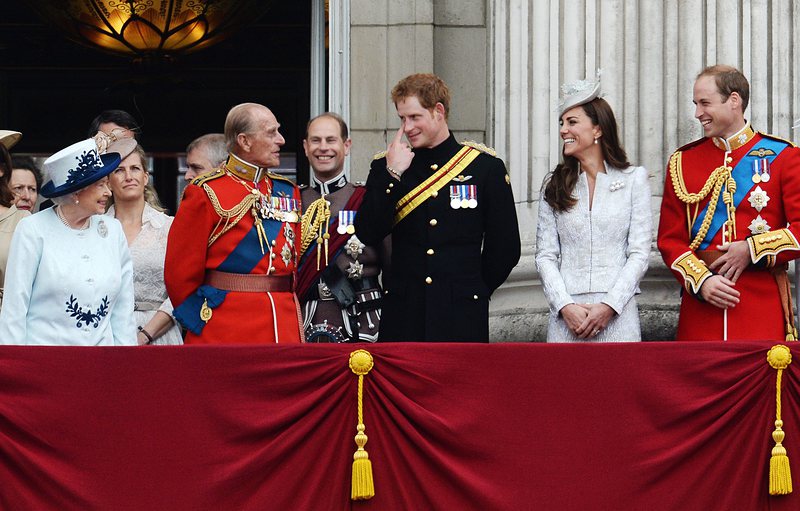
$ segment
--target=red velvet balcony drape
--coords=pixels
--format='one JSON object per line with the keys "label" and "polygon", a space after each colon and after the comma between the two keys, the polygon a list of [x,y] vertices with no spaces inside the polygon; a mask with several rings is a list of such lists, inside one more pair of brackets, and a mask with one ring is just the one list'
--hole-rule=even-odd
{"label": "red velvet balcony drape", "polygon": [[[69,348],[9,347],[0,348],[0,509],[7,510],[448,510],[800,510],[800,359],[800,349],[791,347],[795,360],[783,374],[782,412],[796,493],[778,497],[768,496],[768,471],[775,414],[775,371],[765,362],[770,343],[653,343],[606,345],[495,344],[491,345],[417,344],[230,347]],[[377,494],[371,501],[350,502],[350,475],[356,428],[356,377],[348,368],[349,353],[358,347],[370,350],[376,365],[365,380],[364,419]]]}

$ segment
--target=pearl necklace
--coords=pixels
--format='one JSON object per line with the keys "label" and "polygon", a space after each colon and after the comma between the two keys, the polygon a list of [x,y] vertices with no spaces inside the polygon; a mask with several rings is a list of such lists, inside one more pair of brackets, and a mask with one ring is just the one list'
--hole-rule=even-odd
{"label": "pearl necklace", "polygon": [[77,228],[73,227],[63,215],[62,210],[60,206],[56,206],[55,209],[56,215],[65,226],[71,229],[78,230],[86,230],[89,226],[90,218],[87,218],[83,226]]}

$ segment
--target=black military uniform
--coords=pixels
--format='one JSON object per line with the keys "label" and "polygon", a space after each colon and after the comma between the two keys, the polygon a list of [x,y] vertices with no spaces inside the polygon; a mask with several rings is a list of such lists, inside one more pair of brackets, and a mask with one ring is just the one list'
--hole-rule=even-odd
{"label": "black military uniform", "polygon": [[380,155],[373,161],[366,186],[366,194],[355,220],[355,228],[364,244],[377,244],[391,231],[392,237],[392,280],[386,287],[383,305],[380,341],[488,342],[488,319],[489,299],[493,291],[503,283],[519,260],[520,254],[519,230],[510,182],[503,162],[490,149],[474,144],[482,151],[470,164],[438,191],[394,225],[397,202],[448,163],[464,147],[451,136],[435,148],[415,148],[411,165],[398,181],[388,174],[385,157]]}

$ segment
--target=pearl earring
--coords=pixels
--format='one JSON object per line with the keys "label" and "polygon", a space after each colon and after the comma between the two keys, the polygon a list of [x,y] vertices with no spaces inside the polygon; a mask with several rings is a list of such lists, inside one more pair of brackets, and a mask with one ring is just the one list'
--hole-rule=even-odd
{"label": "pearl earring", "polygon": [[599,144],[598,139],[599,141],[599,137],[598,137],[594,139],[594,144]]}

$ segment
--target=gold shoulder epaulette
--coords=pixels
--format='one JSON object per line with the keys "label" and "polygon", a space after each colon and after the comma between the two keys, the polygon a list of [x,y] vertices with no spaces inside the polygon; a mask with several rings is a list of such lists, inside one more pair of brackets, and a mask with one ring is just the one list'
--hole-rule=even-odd
{"label": "gold shoulder epaulette", "polygon": [[388,151],[384,150],[382,151],[377,153],[373,156],[373,160],[377,160],[385,157]]}
{"label": "gold shoulder epaulette", "polygon": [[283,181],[289,183],[293,185],[297,184],[292,180],[282,175],[276,173],[270,172],[266,173],[271,179],[275,179]]}
{"label": "gold shoulder epaulette", "polygon": [[494,157],[496,157],[497,153],[495,149],[478,142],[470,140],[466,140],[461,142],[461,144],[478,150]]}
{"label": "gold shoulder epaulette", "polygon": [[205,173],[198,175],[192,182],[193,185],[201,186],[205,183],[223,176],[224,172],[222,169],[218,168]]}
{"label": "gold shoulder epaulette", "polygon": [[796,144],[795,144],[791,141],[774,135],[761,132],[758,132],[761,136],[767,138],[775,140],[789,144],[790,147],[796,147]]}

